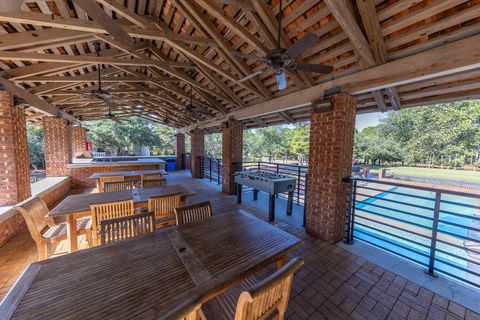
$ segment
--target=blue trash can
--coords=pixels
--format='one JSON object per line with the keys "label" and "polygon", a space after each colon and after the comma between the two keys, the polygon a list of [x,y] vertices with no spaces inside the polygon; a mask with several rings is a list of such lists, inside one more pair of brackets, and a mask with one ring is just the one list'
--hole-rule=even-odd
{"label": "blue trash can", "polygon": [[163,158],[166,162],[166,171],[168,172],[175,171],[176,169],[176,158],[174,157]]}

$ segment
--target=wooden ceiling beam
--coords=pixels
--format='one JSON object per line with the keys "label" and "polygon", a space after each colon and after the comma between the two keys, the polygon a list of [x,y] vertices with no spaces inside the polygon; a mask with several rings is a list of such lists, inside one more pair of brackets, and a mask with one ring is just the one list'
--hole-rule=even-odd
{"label": "wooden ceiling beam", "polygon": [[[199,128],[217,125],[226,119],[232,118],[241,120],[263,115],[297,108],[310,105],[312,101],[322,99],[325,90],[340,86],[343,91],[353,95],[358,95],[381,89],[408,84],[468,71],[480,68],[480,48],[478,44],[480,40],[480,35],[476,35],[446,45],[374,67],[330,80],[303,90],[296,91],[249,107],[231,112],[224,116],[211,119],[197,124]],[[181,132],[188,132],[191,127],[181,128]]]}
{"label": "wooden ceiling beam", "polygon": [[59,116],[64,118],[72,122],[81,124],[81,121],[71,115],[66,113],[60,109],[52,105],[46,101],[29,92],[25,89],[6,79],[0,76],[0,85],[2,85],[4,89],[10,92],[11,94],[24,100],[26,104],[47,114],[53,116]]}
{"label": "wooden ceiling beam", "polygon": [[[10,13],[0,12],[0,21],[5,21],[13,23],[28,24],[40,26],[89,32],[96,34],[102,33],[107,34],[108,32],[96,22],[58,16],[45,15],[40,13],[21,11],[15,13]],[[134,26],[121,26],[131,37],[151,40],[162,41],[167,40],[193,44],[201,44],[211,46],[216,46],[215,42],[211,39],[179,35],[172,32],[153,30],[142,29]]]}

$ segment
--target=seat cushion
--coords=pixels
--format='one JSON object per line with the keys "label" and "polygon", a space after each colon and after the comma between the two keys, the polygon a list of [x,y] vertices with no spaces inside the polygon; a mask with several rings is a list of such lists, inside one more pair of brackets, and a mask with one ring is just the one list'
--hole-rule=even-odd
{"label": "seat cushion", "polygon": [[204,312],[206,319],[213,320],[230,320],[235,318],[236,307],[240,294],[248,289],[257,283],[258,283],[258,279],[254,276],[250,276],[229,289],[220,295],[202,305],[202,311]]}
{"label": "seat cushion", "polygon": [[[43,237],[47,239],[51,239],[55,238],[58,239],[67,238],[67,223],[61,223],[53,226],[48,229],[43,235]],[[77,232],[80,234],[84,234],[87,229],[91,229],[91,218],[87,217],[89,218],[81,218],[77,219]]]}

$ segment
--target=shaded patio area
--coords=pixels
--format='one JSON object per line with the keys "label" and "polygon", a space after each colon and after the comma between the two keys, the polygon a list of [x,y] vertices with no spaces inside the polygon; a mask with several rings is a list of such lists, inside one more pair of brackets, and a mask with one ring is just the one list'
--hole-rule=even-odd
{"label": "shaded patio area", "polygon": [[[297,228],[279,219],[275,222],[276,226],[296,236],[304,241],[304,245],[291,255],[301,255],[306,263],[295,276],[293,286],[291,299],[287,315],[287,319],[480,319],[480,315],[456,302],[450,300],[409,280],[379,266],[344,248],[340,245],[336,245],[308,236],[302,228]],[[0,295],[4,295],[15,281],[28,263],[36,261],[36,247],[27,230],[25,229],[0,249]],[[198,193],[189,200],[193,203],[208,200],[212,203],[214,215],[233,209],[238,208],[234,196],[226,195],[202,180],[191,179],[188,171],[179,171],[166,176],[169,184],[179,183],[187,185]],[[267,213],[252,206],[248,203],[242,203],[241,208],[262,219],[267,219]],[[67,253],[67,245],[65,240],[57,249],[56,255]],[[258,273],[257,276],[263,278],[274,270],[273,266]],[[86,241],[82,237],[78,248],[86,248]],[[91,188],[83,190],[72,190],[73,193],[90,192]],[[379,251],[371,246],[371,252]]]}

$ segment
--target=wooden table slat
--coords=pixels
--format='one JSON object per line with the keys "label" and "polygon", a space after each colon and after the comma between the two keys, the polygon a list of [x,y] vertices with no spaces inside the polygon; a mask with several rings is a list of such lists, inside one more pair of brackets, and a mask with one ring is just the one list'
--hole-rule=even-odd
{"label": "wooden table slat", "polygon": [[[155,233],[77,252],[31,264],[40,270],[32,282],[28,275],[23,275],[17,284],[11,290],[17,293],[22,283],[31,282],[13,315],[13,319],[47,318],[52,319],[78,318],[87,319],[110,318],[124,318],[133,319],[158,318],[190,297],[197,295],[206,300],[237,281],[282,258],[289,252],[301,245],[301,241],[293,236],[240,210],[235,210],[231,212],[215,215],[210,219],[196,223],[159,230]],[[0,310],[7,310],[3,300]],[[179,253],[179,248],[186,248],[185,253]]]}
{"label": "wooden table slat", "polygon": [[126,171],[106,172],[97,172],[93,174],[88,178],[91,179],[99,179],[99,177],[104,176],[112,176],[121,175],[125,177],[139,177],[143,174],[156,174],[167,175],[168,173],[164,170],[138,170],[136,171]]}

